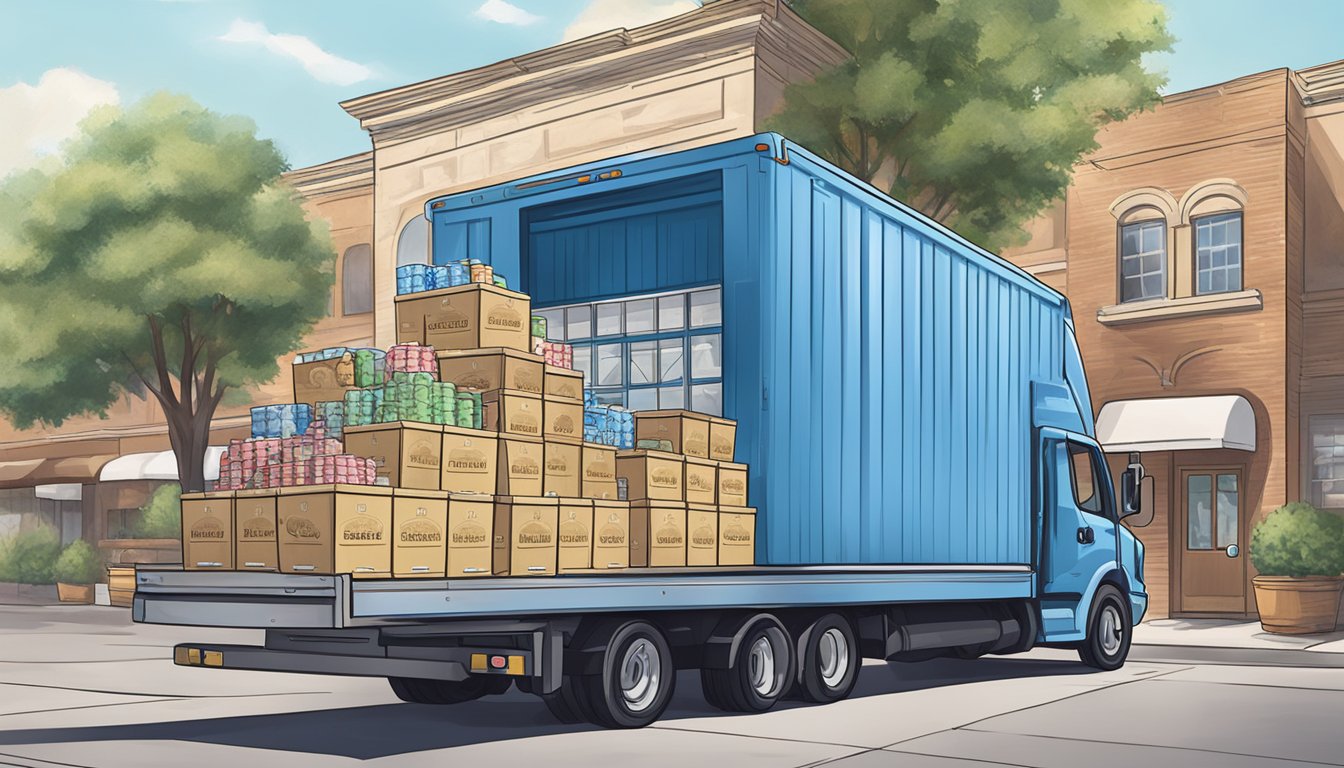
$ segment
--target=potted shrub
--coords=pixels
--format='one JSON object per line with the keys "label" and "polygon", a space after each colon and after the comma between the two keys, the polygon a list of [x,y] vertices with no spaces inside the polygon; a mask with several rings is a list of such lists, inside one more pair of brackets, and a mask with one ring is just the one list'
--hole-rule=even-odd
{"label": "potted shrub", "polygon": [[1344,520],[1304,502],[1295,502],[1276,509],[1257,524],[1252,532],[1250,557],[1259,575],[1252,580],[1262,627],[1270,633],[1303,634],[1333,631],[1337,623],[1344,565]]}
{"label": "potted shrub", "polygon": [[102,562],[94,548],[83,540],[76,540],[67,547],[56,561],[53,570],[53,575],[57,583],[59,599],[63,602],[90,604],[94,602],[94,582],[101,576]]}

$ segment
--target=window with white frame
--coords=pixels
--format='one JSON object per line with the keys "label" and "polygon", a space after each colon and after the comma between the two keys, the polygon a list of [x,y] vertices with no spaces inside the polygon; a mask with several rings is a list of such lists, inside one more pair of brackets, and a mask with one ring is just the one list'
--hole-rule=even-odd
{"label": "window with white frame", "polygon": [[634,410],[689,409],[721,416],[723,409],[722,344],[722,291],[717,287],[605,301],[543,308],[533,312],[547,319],[547,335],[551,341],[563,341],[574,346],[574,367],[585,374],[585,384],[603,404],[622,404]]}
{"label": "window with white frame", "polygon": [[1311,416],[1308,421],[1309,442],[1308,453],[1309,478],[1308,499],[1317,508],[1344,509],[1344,414]]}
{"label": "window with white frame", "polygon": [[1120,302],[1126,302],[1161,298],[1166,296],[1166,226],[1164,220],[1158,219],[1122,224],[1120,228]]}
{"label": "window with white frame", "polygon": [[1242,290],[1242,212],[1235,211],[1201,217],[1194,220],[1195,240],[1196,294],[1207,294]]}

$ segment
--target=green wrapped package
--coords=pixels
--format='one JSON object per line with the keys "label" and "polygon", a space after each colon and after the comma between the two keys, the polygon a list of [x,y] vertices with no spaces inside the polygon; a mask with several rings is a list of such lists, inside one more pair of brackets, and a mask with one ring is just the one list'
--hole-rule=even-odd
{"label": "green wrapped package", "polygon": [[354,351],[354,382],[356,387],[363,388],[373,387],[381,382],[383,378],[381,368],[380,351],[372,349],[362,348]]}

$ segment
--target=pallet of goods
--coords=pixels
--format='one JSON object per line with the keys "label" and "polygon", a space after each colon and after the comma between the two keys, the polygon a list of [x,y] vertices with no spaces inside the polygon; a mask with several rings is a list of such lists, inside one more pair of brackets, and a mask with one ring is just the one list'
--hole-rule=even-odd
{"label": "pallet of goods", "polygon": [[530,316],[530,300],[479,264],[462,263],[398,268],[397,344],[388,350],[342,347],[301,354],[294,360],[295,403],[254,407],[252,438],[232,441],[221,460],[220,481],[212,492],[183,495],[183,550],[187,568],[351,575],[356,578],[432,578],[533,577],[633,567],[706,567],[751,565],[754,561],[755,510],[747,506],[747,465],[734,463],[735,422],[682,409],[640,412],[598,402],[573,366],[572,347],[546,339],[546,320]]}

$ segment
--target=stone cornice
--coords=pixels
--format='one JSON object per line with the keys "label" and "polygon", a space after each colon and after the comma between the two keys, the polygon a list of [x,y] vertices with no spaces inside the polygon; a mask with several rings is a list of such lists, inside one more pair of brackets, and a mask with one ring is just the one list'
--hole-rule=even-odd
{"label": "stone cornice", "polygon": [[352,192],[371,190],[373,183],[373,171],[372,152],[365,152],[324,163],[287,172],[282,176],[303,197],[309,199],[344,195]]}
{"label": "stone cornice", "polygon": [[788,63],[818,70],[844,60],[846,53],[777,0],[719,0],[692,12],[632,30],[614,30],[477,69],[348,100],[341,105],[369,131],[378,146],[465,125],[581,93],[629,87],[631,83],[683,68],[691,61],[709,63],[751,53],[761,46]]}

